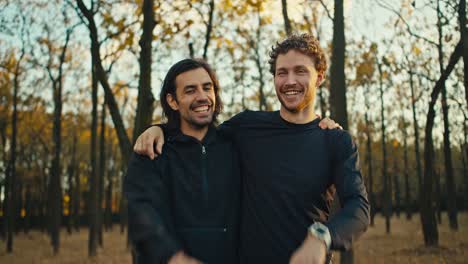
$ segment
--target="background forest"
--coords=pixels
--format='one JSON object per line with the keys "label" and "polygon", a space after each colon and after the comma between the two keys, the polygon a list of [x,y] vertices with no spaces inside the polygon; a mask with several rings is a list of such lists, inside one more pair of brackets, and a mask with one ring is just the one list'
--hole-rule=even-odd
{"label": "background forest", "polygon": [[[62,241],[75,234],[77,243],[86,249],[82,257],[102,255],[106,232],[110,240],[126,245],[126,218],[125,201],[122,196],[122,183],[134,139],[150,124],[161,122],[161,109],[158,99],[162,80],[170,66],[180,59],[191,57],[204,58],[215,68],[221,83],[224,110],[220,117],[222,121],[243,110],[278,110],[279,106],[268,64],[268,53],[274,43],[294,32],[308,32],[318,37],[328,57],[329,67],[326,80],[317,92],[316,113],[332,118],[352,133],[359,146],[362,167],[372,208],[372,228],[379,222],[385,235],[378,239],[397,240],[392,236],[407,224],[418,233],[415,239],[423,247],[440,248],[445,241],[465,232],[468,225],[465,211],[468,207],[468,42],[465,0],[203,0],[0,0],[0,259],[22,263],[14,252],[21,248],[22,233],[41,234],[52,257],[60,253]],[[358,249],[341,255],[341,263],[360,263]],[[421,253],[435,256],[454,253],[435,250]],[[468,250],[468,239],[457,244],[462,252]],[[125,262],[129,262],[130,251],[124,246]]]}

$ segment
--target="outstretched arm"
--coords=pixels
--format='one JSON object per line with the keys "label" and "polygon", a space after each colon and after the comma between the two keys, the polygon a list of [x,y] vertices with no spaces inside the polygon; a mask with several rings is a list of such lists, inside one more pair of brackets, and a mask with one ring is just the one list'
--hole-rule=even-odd
{"label": "outstretched arm", "polygon": [[169,195],[160,175],[160,169],[155,162],[144,156],[134,154],[130,161],[124,183],[124,194],[128,201],[128,209],[129,221],[128,226],[129,236],[137,252],[138,259],[145,263],[199,263],[197,262],[177,262],[179,261],[196,260],[184,254],[181,245],[176,237],[170,210]]}

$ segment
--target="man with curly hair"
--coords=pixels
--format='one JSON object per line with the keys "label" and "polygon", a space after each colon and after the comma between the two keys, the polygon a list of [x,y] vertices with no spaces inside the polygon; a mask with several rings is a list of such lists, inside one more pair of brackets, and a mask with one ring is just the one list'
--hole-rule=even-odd
{"label": "man with curly hair", "polygon": [[[273,47],[270,53],[270,71],[273,75],[276,94],[281,104],[280,110],[271,112],[246,110],[220,125],[217,129],[231,138],[239,151],[242,177],[242,186],[240,246],[240,263],[323,263],[329,260],[330,250],[344,250],[350,248],[353,241],[367,229],[369,222],[369,205],[363,180],[360,171],[357,148],[348,132],[336,129],[330,130],[320,129],[314,103],[317,88],[323,82],[327,66],[325,57],[317,39],[307,34],[290,36]],[[136,141],[135,150],[141,154],[153,155],[153,142],[158,142],[157,151],[160,152],[163,139],[162,130],[158,127],[151,127]],[[342,207],[338,213],[330,216],[331,204],[336,191]]]}

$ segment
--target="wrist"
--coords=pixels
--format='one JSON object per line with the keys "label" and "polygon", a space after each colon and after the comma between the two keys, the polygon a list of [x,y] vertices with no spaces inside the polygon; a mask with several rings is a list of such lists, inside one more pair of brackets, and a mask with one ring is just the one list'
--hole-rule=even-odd
{"label": "wrist", "polygon": [[331,236],[328,227],[319,222],[316,222],[310,226],[308,230],[308,236],[320,241],[323,243],[327,252],[330,250],[331,244]]}

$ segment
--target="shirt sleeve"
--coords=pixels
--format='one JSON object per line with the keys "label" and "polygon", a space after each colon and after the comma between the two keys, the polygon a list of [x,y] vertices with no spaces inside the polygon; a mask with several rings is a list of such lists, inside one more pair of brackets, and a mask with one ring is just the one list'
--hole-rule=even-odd
{"label": "shirt sleeve", "polygon": [[331,249],[338,250],[348,250],[351,246],[353,241],[355,240],[366,231],[369,224],[370,207],[366,190],[360,170],[358,150],[349,133],[342,131],[331,131],[329,132],[334,133],[332,141],[334,145],[332,149],[333,153],[334,184],[335,184],[340,204],[342,208],[330,218],[326,225],[329,229],[332,240]]}
{"label": "shirt sleeve", "polygon": [[173,255],[182,248],[175,234],[168,198],[168,191],[162,180],[160,168],[157,167],[158,160],[154,161],[145,156],[142,156],[134,153],[129,163],[127,174],[124,181],[124,194],[128,202],[128,227],[129,237],[135,248],[138,259],[145,263],[164,263]]}
{"label": "shirt sleeve", "polygon": [[223,136],[229,139],[234,140],[235,140],[239,132],[239,130],[242,124],[245,123],[246,116],[247,116],[249,111],[247,110],[237,114],[231,118],[225,121],[217,127],[218,131]]}

